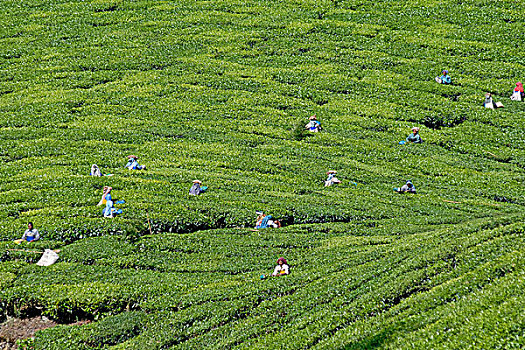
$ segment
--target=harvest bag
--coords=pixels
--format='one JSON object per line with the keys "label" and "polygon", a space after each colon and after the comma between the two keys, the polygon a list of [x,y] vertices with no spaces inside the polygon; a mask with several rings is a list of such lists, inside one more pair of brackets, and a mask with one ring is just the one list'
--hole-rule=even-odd
{"label": "harvest bag", "polygon": [[36,265],[41,266],[49,266],[53,264],[57,261],[59,257],[57,253],[56,254],[53,250],[47,249],[45,249],[44,253],[40,260],[36,263]]}
{"label": "harvest bag", "polygon": [[511,100],[520,101],[522,100],[520,91],[514,91],[512,95],[511,96]]}

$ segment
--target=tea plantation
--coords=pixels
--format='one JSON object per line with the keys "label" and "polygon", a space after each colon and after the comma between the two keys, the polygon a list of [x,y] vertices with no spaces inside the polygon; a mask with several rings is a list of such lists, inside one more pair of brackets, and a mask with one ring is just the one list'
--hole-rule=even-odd
{"label": "tea plantation", "polygon": [[[525,348],[525,215],[522,183],[525,178],[525,103],[509,99],[516,82],[525,80],[525,7],[516,0],[377,0],[216,0],[212,1],[94,0],[3,0],[0,9],[0,323],[11,317],[45,316],[61,324],[18,343],[29,349],[515,349]],[[103,219],[99,203],[103,186],[113,186],[113,198],[125,200],[122,216]],[[254,231],[257,209],[280,218],[283,228]],[[259,278],[271,273],[280,255],[288,259],[292,274],[278,278]],[[31,220],[43,237],[36,243],[15,244]],[[44,249],[60,249],[60,259],[50,267],[35,266]],[[128,154],[136,154],[148,170],[134,172],[124,168]],[[420,127],[424,144],[401,144],[413,126]],[[197,197],[187,195],[193,179],[201,179],[209,191]],[[487,91],[506,106],[492,111],[481,106]],[[314,113],[322,123],[322,133],[308,133],[303,128]],[[398,194],[392,190],[411,179],[418,194]],[[340,184],[324,188],[327,170],[337,169]],[[444,86],[433,81],[447,68],[454,83]],[[89,177],[92,163],[112,177]],[[82,325],[67,325],[80,319],[93,321]]]}

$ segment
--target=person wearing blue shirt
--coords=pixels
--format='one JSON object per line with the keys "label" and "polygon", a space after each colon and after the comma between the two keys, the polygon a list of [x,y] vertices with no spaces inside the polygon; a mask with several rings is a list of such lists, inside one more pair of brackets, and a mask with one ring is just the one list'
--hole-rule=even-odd
{"label": "person wearing blue shirt", "polygon": [[420,136],[419,133],[420,128],[418,127],[414,127],[411,129],[413,133],[407,136],[409,137],[406,138],[406,142],[418,143],[422,143],[423,141]]}
{"label": "person wearing blue shirt", "polygon": [[320,122],[316,120],[316,115],[314,115],[309,118],[310,121],[309,122],[305,127],[311,132],[319,132],[321,129],[321,124]]}
{"label": "person wearing blue shirt", "polygon": [[451,84],[451,78],[449,74],[448,76],[448,70],[444,70],[443,69],[442,74],[440,77],[436,77],[436,82],[443,84]]}
{"label": "person wearing blue shirt", "polygon": [[191,195],[195,195],[195,196],[199,195],[207,190],[207,186],[202,186],[201,188],[202,182],[199,180],[194,180],[193,183],[192,187],[190,189],[189,194]]}
{"label": "person wearing blue shirt", "polygon": [[36,241],[40,239],[40,236],[39,231],[33,228],[33,223],[31,222],[28,223],[28,228],[24,233],[20,241],[24,241],[31,242]]}
{"label": "person wearing blue shirt", "polygon": [[144,166],[139,165],[138,161],[138,157],[134,155],[129,155],[128,158],[128,163],[124,166],[130,170],[144,170],[147,168]]}

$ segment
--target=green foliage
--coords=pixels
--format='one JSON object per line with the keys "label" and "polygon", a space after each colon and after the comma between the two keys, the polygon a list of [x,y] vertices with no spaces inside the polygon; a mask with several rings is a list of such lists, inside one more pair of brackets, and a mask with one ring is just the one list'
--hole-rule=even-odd
{"label": "green foliage", "polygon": [[292,130],[292,136],[294,140],[299,141],[300,141],[309,136],[309,134],[304,125],[305,124],[303,120],[301,120],[296,122]]}
{"label": "green foliage", "polygon": [[[439,1],[287,0],[276,2],[226,0],[165,2],[105,0],[79,1],[2,1],[1,6],[0,161],[0,318],[41,314],[65,324],[87,318],[94,323],[46,329],[20,344],[37,349],[314,348],[522,348],[523,278],[523,183],[525,159],[523,104],[508,99],[515,82],[523,80],[523,11],[518,1]],[[125,200],[122,216],[104,219],[98,204],[105,185],[113,186],[113,198]],[[283,229],[251,231],[257,209],[281,219]],[[290,277],[259,279],[270,274],[278,256],[285,256],[293,267]],[[51,267],[34,266],[44,249],[60,249],[60,259]],[[31,220],[42,235],[40,242],[15,244]],[[312,111],[323,121],[324,132],[311,135],[303,127]],[[480,106],[487,90],[506,105],[504,109],[489,110]],[[129,154],[138,154],[147,171],[129,171],[123,167]],[[419,126],[425,143],[400,145],[413,126]],[[419,194],[405,197],[391,191],[411,178]],[[210,190],[198,197],[187,195],[193,179],[199,178]],[[328,169],[336,169],[342,184],[326,188],[322,185]],[[449,69],[454,83],[448,87],[432,80],[443,69]],[[95,178],[88,175],[91,164],[97,164],[108,177]]]}

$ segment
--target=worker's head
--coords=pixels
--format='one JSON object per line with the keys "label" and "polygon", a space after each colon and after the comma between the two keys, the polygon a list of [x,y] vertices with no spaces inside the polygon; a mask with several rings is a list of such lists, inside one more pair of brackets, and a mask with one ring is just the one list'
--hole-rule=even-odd
{"label": "worker's head", "polygon": [[418,127],[414,127],[411,129],[414,134],[417,134],[419,132],[420,128]]}
{"label": "worker's head", "polygon": [[412,188],[413,186],[412,182],[409,180],[408,180],[406,184],[409,188]]}
{"label": "worker's head", "polygon": [[112,187],[108,186],[104,186],[103,191],[104,193],[109,192],[112,190]]}
{"label": "worker's head", "polygon": [[316,120],[316,115],[312,115],[309,119],[310,120]]}
{"label": "worker's head", "polygon": [[33,224],[34,223],[30,222],[28,224],[28,229],[31,230],[33,229]]}
{"label": "worker's head", "polygon": [[285,258],[281,257],[277,260],[277,264],[280,265],[287,264],[287,262]]}
{"label": "worker's head", "polygon": [[485,98],[490,98],[492,96],[491,93],[487,92],[485,95]]}
{"label": "worker's head", "polygon": [[201,185],[203,183],[199,180],[194,180],[192,181],[194,184],[198,184]]}
{"label": "worker's head", "polygon": [[443,75],[447,75],[448,74],[448,70],[443,70],[442,73]]}

